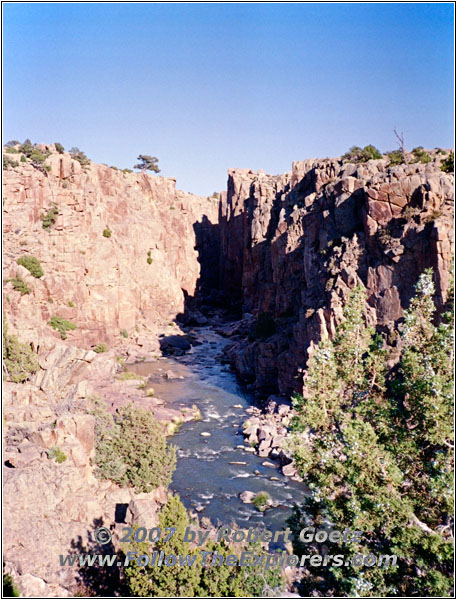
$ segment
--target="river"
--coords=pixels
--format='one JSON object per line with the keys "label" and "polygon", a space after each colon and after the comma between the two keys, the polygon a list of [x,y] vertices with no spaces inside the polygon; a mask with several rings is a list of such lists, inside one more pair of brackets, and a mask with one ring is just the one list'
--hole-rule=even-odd
{"label": "river", "polygon": [[[235,374],[217,358],[229,342],[210,327],[196,329],[199,344],[181,357],[163,357],[156,361],[130,365],[129,369],[148,377],[148,384],[154,388],[156,396],[162,399],[171,407],[197,405],[201,413],[201,420],[185,423],[168,441],[177,446],[178,458],[170,489],[178,494],[187,508],[209,518],[214,526],[236,524],[240,527],[264,527],[273,531],[284,529],[294,502],[301,503],[306,493],[306,485],[290,480],[281,474],[278,461],[259,457],[245,450],[247,446],[243,443],[242,424],[249,416],[248,408],[253,405],[253,398],[239,383]],[[254,492],[267,491],[276,506],[268,509],[262,513],[251,504],[244,504],[239,498],[239,494],[246,490]],[[181,378],[168,379],[163,376],[169,370]],[[266,462],[275,463],[276,468],[261,465]],[[210,433],[205,438],[201,433]]]}

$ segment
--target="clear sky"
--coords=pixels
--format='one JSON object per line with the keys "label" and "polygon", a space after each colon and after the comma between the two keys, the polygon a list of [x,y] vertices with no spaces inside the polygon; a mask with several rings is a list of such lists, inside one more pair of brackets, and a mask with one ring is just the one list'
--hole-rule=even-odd
{"label": "clear sky", "polygon": [[278,173],[290,170],[291,162],[311,157],[339,156],[352,145],[374,144],[384,151],[397,147],[393,127],[403,130],[407,147],[450,147],[453,143],[453,4],[380,4],[135,4],[7,3],[3,5],[4,49],[4,141],[29,138],[34,142],[61,142],[67,148],[78,146],[94,161],[122,167],[132,167],[139,153],[157,155],[163,175],[177,177],[179,188],[205,195],[226,188],[227,167],[239,167]]}

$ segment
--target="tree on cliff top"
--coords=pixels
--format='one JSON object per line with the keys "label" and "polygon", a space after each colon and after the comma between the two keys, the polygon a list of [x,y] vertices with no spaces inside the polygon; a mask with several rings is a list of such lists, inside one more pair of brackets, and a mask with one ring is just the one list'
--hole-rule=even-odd
{"label": "tree on cliff top", "polygon": [[141,161],[132,168],[139,169],[143,172],[149,170],[157,173],[161,172],[158,166],[158,158],[148,155],[144,155],[140,154],[136,159]]}
{"label": "tree on cliff top", "polygon": [[370,144],[362,148],[356,146],[352,146],[347,153],[342,156],[343,162],[358,163],[362,163],[372,159],[381,159],[382,155],[378,149],[374,146]]}

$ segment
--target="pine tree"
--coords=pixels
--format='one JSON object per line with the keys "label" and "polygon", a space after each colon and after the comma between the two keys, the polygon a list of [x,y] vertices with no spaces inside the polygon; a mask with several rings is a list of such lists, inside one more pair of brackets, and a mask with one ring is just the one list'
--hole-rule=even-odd
{"label": "pine tree", "polygon": [[[338,328],[334,340],[322,342],[309,361],[306,398],[295,398],[297,415],[291,444],[299,470],[311,489],[311,495],[301,508],[296,508],[290,522],[296,533],[307,524],[318,525],[329,519],[337,529],[347,528],[364,532],[362,544],[348,546],[348,552],[398,555],[398,569],[360,568],[351,565],[328,569],[324,578],[322,570],[312,570],[302,583],[302,590],[306,595],[317,591],[321,594],[371,596],[394,595],[448,595],[452,585],[452,540],[450,531],[452,504],[452,379],[453,347],[451,314],[447,311],[435,326],[434,289],[431,270],[420,277],[410,308],[405,314],[402,336],[403,346],[399,369],[390,387],[386,388],[386,354],[380,339],[366,323],[363,312],[365,301],[363,289],[355,288],[344,310],[344,321]],[[311,550],[295,539],[296,551],[307,554]],[[328,552],[342,553],[341,547],[330,544]],[[326,401],[324,384],[329,391]]]}
{"label": "pine tree", "polygon": [[[164,567],[152,566],[141,568],[135,563],[131,563],[125,570],[127,584],[130,595],[135,596],[165,597],[169,596],[186,597],[193,597],[200,578],[200,557],[194,548],[197,558],[193,567],[176,565]],[[176,531],[169,541],[164,542],[164,532],[160,540],[151,547],[144,543],[134,543],[131,550],[137,551],[138,555],[145,554],[151,555],[153,551],[162,552],[166,555],[172,554],[177,555],[192,554],[189,543],[183,541],[185,530],[189,523],[186,510],[177,495],[169,498],[167,504],[163,507],[159,516],[159,526],[163,533],[166,527],[175,527]]]}
{"label": "pine tree", "polygon": [[137,158],[140,162],[132,167],[136,169],[140,169],[143,173],[147,170],[153,171],[153,172],[157,173],[161,172],[158,166],[158,158],[148,155],[144,155],[140,154]]}
{"label": "pine tree", "polygon": [[[165,542],[160,540],[152,546],[147,542],[134,542],[127,550],[136,552],[138,556],[151,555],[154,550],[166,554],[197,556],[193,566],[179,566],[156,567],[149,565],[141,568],[136,562],[131,562],[125,569],[125,580],[127,595],[139,597],[256,597],[275,596],[284,586],[284,579],[279,566],[265,571],[263,565],[249,565],[245,567],[220,565],[211,566],[214,551],[225,557],[231,554],[239,555],[246,547],[240,544],[236,549],[223,541],[219,543],[211,540],[198,548],[191,544],[183,541],[185,530],[189,523],[188,515],[178,496],[172,496],[162,509],[159,518],[159,525],[163,533],[167,527],[175,527],[176,531],[171,539]],[[262,552],[260,544],[249,544],[249,551],[257,554]],[[202,550],[211,553],[204,565],[200,554]]]}

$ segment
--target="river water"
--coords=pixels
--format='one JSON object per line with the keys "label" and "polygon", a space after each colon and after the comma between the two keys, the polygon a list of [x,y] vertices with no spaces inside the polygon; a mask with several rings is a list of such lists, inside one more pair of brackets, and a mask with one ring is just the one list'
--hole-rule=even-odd
{"label": "river water", "polygon": [[[164,400],[167,405],[173,407],[197,405],[201,413],[201,420],[185,423],[177,433],[170,438],[170,442],[177,446],[177,465],[170,488],[178,494],[186,507],[209,518],[214,526],[236,524],[241,528],[264,527],[272,531],[284,529],[294,502],[301,503],[306,493],[306,485],[287,479],[279,470],[279,463],[268,458],[262,458],[245,450],[246,446],[243,442],[242,424],[250,415],[246,411],[253,403],[252,397],[240,386],[234,373],[217,359],[229,342],[209,327],[196,330],[200,343],[183,356],[175,358],[165,357],[153,362],[138,363],[128,368],[148,377],[156,396]],[[254,492],[267,491],[276,506],[261,513],[251,504],[243,504],[238,495],[245,490]],[[169,370],[182,379],[168,379],[163,376]],[[276,464],[276,468],[261,465],[266,461]],[[211,433],[205,438],[201,433]]]}

